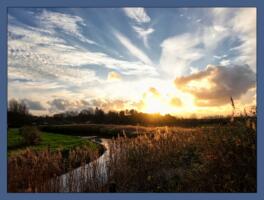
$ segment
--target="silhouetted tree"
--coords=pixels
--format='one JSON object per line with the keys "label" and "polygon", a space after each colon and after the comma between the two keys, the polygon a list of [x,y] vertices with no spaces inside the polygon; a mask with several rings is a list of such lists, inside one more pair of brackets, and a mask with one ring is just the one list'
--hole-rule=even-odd
{"label": "silhouetted tree", "polygon": [[103,123],[104,121],[105,115],[104,111],[96,107],[94,115],[94,118],[95,122],[99,123]]}
{"label": "silhouetted tree", "polygon": [[24,125],[29,124],[31,123],[30,118],[29,110],[24,102],[18,102],[17,100],[13,99],[9,101],[8,110],[8,126],[11,127],[20,127]]}
{"label": "silhouetted tree", "polygon": [[13,99],[12,98],[9,102],[8,111],[13,113],[17,113],[21,115],[29,115],[29,111],[25,103],[23,102],[18,102],[17,100]]}

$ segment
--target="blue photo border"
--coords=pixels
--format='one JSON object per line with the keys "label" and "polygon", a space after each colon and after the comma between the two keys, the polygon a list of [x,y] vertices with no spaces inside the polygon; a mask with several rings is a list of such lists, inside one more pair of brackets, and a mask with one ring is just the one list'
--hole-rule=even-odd
{"label": "blue photo border", "polygon": [[[260,200],[264,199],[264,135],[264,108],[263,104],[264,100],[264,93],[263,89],[264,83],[263,77],[264,73],[264,0],[258,0],[180,0],[176,1],[168,0],[97,0],[46,0],[42,1],[32,0],[2,0],[0,3],[0,74],[0,149],[0,200],[7,200],[11,199],[26,200],[62,199],[67,200],[73,199],[77,200],[88,199],[112,200],[125,199],[149,199],[153,200],[160,199],[177,199],[196,200],[213,199],[218,200],[222,199],[229,200]],[[126,7],[132,7],[216,7],[257,7],[257,118],[257,193],[8,193],[7,190],[7,142],[7,60],[7,8],[10,7]]]}

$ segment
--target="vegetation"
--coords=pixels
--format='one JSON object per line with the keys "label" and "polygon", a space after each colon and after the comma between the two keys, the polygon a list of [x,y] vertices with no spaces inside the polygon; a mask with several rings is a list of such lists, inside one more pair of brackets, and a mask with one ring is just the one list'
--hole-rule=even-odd
{"label": "vegetation", "polygon": [[239,123],[223,127],[216,126],[209,128],[184,129],[172,128],[159,128],[155,134],[145,134],[135,138],[120,137],[113,142],[110,148],[110,169],[109,173],[110,181],[115,183],[118,192],[256,192],[256,133],[254,129],[247,128],[243,123]]}
{"label": "vegetation", "polygon": [[100,154],[98,149],[94,149],[84,145],[80,148],[71,149],[67,155],[63,155],[63,151],[59,150],[59,149],[53,152],[46,148],[41,151],[34,151],[31,149],[26,149],[24,152],[14,156],[10,156],[8,160],[8,192],[51,192],[58,191],[60,186],[60,182],[57,177],[75,168],[90,162],[92,160],[96,159]]}
{"label": "vegetation", "polygon": [[35,145],[40,143],[41,139],[41,135],[39,130],[35,127],[26,126],[21,128],[20,127],[19,132],[23,139],[23,143],[26,145]]}
{"label": "vegetation", "polygon": [[8,110],[8,126],[11,127],[21,127],[21,126],[30,124],[31,120],[30,119],[31,115],[29,114],[29,110],[26,105],[22,102],[19,102],[13,99],[9,101]]}
{"label": "vegetation", "polygon": [[25,144],[23,139],[20,133],[19,134],[19,129],[9,129],[8,132],[8,150],[9,156],[13,155],[17,155],[22,153],[27,149],[38,152],[43,151],[43,150],[48,148],[51,152],[54,152],[59,149],[63,151],[63,152],[67,152],[71,149],[73,149],[77,147],[88,146],[92,149],[94,149],[98,148],[98,145],[86,139],[82,139],[81,137],[73,136],[66,135],[41,132],[41,140],[39,144],[35,145],[31,145]]}
{"label": "vegetation", "polygon": [[[39,144],[34,143],[34,144],[25,143],[23,136],[25,130],[29,130],[30,132],[35,131],[39,131],[35,128],[27,127],[26,128],[16,129],[9,129],[8,134],[8,192],[24,192],[53,191],[57,190],[60,183],[56,181],[56,177],[71,170],[95,159],[104,152],[104,148],[102,146],[76,136],[71,136],[41,132],[41,140]],[[49,181],[54,178],[55,178],[52,183]],[[23,134],[20,134],[21,131]]]}
{"label": "vegetation", "polygon": [[[245,120],[235,122],[226,126],[217,126],[193,128],[159,127],[147,129],[136,137],[127,137],[124,130],[124,135],[113,138],[110,144],[110,153],[108,167],[108,179],[104,187],[99,187],[97,181],[82,182],[82,191],[89,192],[108,192],[108,186],[114,183],[117,192],[256,192],[256,129],[252,126],[253,122],[249,123]],[[28,150],[16,157],[9,158],[9,181],[10,191],[40,191],[44,192],[59,191],[60,183],[58,177],[54,183],[46,182],[52,177],[57,177],[66,169],[73,168],[77,159],[80,163],[84,163],[83,159],[87,153],[92,157],[96,157],[95,154],[88,149],[70,151],[67,168],[63,159],[60,151],[55,151],[52,155],[46,148],[44,151],[36,152]],[[71,179],[75,181],[68,181],[74,189],[81,184],[75,179]],[[21,181],[19,178],[31,177]],[[26,183],[21,187],[16,184]],[[85,180],[81,176],[78,180]],[[81,175],[85,176],[85,172]]]}
{"label": "vegetation", "polygon": [[132,125],[119,125],[99,124],[75,124],[71,125],[60,125],[40,126],[40,130],[47,132],[58,133],[66,135],[72,135],[93,136],[98,136],[107,138],[118,137],[116,136],[121,135],[125,132],[129,137],[137,136],[140,132],[140,134],[147,132],[149,132],[155,130],[155,127],[134,126]]}

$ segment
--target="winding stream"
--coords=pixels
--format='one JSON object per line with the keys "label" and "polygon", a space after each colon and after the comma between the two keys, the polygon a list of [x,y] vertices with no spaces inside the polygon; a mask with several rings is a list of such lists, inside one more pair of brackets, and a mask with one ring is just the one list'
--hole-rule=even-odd
{"label": "winding stream", "polygon": [[[83,166],[76,168],[71,171],[60,176],[59,177],[60,187],[59,192],[83,192],[87,189],[83,187],[86,186],[92,185],[92,187],[101,187],[105,185],[107,181],[107,165],[109,158],[109,145],[110,139],[106,139],[102,138],[100,144],[104,145],[106,149],[106,151],[97,159]],[[89,184],[89,183],[93,183],[94,184]]]}

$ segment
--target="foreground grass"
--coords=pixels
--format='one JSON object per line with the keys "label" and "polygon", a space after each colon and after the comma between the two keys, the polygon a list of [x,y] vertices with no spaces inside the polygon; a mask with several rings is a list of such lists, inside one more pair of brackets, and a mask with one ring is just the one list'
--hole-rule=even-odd
{"label": "foreground grass", "polygon": [[23,143],[23,141],[22,137],[19,133],[19,129],[9,129],[8,132],[8,156],[17,155],[23,152],[28,148],[34,151],[41,151],[45,149],[45,148],[49,148],[51,152],[53,152],[59,149],[66,151],[68,151],[76,147],[80,147],[84,145],[94,149],[98,148],[98,145],[80,137],[67,135],[60,134],[56,134],[44,132],[41,132],[41,143],[33,146],[28,146]]}
{"label": "foreground grass", "polygon": [[[103,188],[98,188],[98,182],[94,181],[83,182],[81,187],[84,188],[83,192],[108,192],[109,185],[114,185],[117,192],[256,192],[256,130],[255,126],[249,126],[244,122],[237,122],[223,126],[217,125],[209,127],[191,128],[163,127],[140,128],[136,126],[125,126],[131,129],[125,129],[124,126],[113,126],[113,128],[124,135],[113,138],[110,143],[110,155],[107,164],[108,171],[107,182]],[[9,180],[9,191],[52,192],[59,191],[60,182],[56,182],[52,185],[46,183],[52,177],[57,177],[65,167],[64,161],[60,152],[56,151],[52,155],[49,151],[45,150],[38,153],[27,151],[22,155],[9,160],[8,170]],[[89,149],[70,151],[68,160],[74,163],[77,159],[79,163],[85,162],[84,157],[94,158],[99,155]],[[126,135],[130,130],[137,133],[137,137],[127,137]],[[67,181],[72,185],[80,185],[73,181],[77,179],[71,179]],[[63,126],[58,129],[67,132],[67,126]],[[100,125],[94,125],[96,130],[100,130]],[[17,141],[14,134],[13,145]],[[106,126],[102,126],[103,130],[106,130]],[[72,131],[72,125],[68,127]]]}
{"label": "foreground grass", "polygon": [[177,128],[159,128],[155,134],[145,134],[135,138],[120,137],[112,142],[110,149],[109,181],[115,183],[117,192],[256,192],[256,133],[254,129],[248,128],[242,123],[225,126],[216,126],[208,128],[179,129]]}

